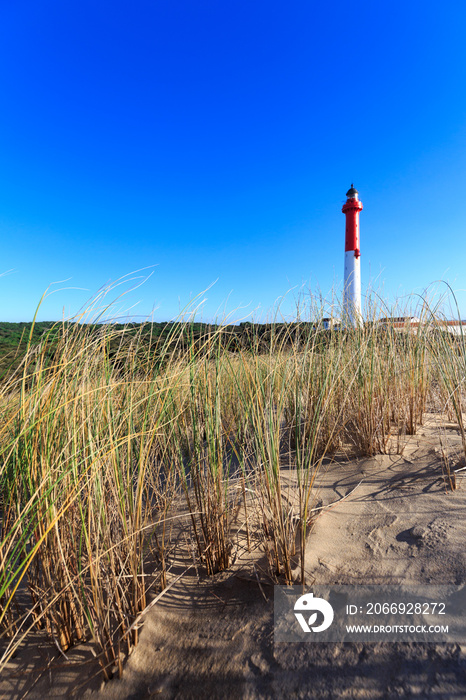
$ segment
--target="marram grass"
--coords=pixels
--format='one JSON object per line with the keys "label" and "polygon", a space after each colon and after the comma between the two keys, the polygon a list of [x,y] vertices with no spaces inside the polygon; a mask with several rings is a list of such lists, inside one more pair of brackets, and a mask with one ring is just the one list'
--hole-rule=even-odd
{"label": "marram grass", "polygon": [[[466,444],[463,417],[465,358],[464,339],[437,332],[430,313],[417,332],[397,333],[374,320],[361,328],[326,332],[314,311],[314,323],[271,324],[265,337],[253,323],[240,343],[221,324],[194,336],[192,323],[174,324],[162,338],[151,337],[150,327],[116,329],[113,325],[56,324],[35,347],[30,343],[21,367],[0,386],[0,417],[0,628],[3,641],[1,667],[32,629],[43,629],[61,652],[84,639],[93,644],[106,679],[122,669],[122,660],[138,640],[138,619],[148,604],[150,592],[168,585],[173,554],[172,527],[193,545],[197,564],[210,576],[230,567],[236,554],[236,531],[241,524],[247,549],[258,542],[267,562],[267,575],[280,582],[305,582],[306,537],[312,524],[318,474],[324,460],[336,454],[371,455],[391,449],[403,450],[403,436],[415,433],[430,402],[455,416]],[[184,507],[190,517],[180,518]]]}

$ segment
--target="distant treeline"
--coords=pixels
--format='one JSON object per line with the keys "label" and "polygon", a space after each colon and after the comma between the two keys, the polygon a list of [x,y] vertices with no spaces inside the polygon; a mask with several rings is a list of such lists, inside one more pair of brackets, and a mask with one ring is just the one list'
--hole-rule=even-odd
{"label": "distant treeline", "polygon": [[[118,368],[128,360],[127,348],[129,343],[133,343],[138,361],[135,365],[148,360],[164,363],[172,354],[201,353],[220,347],[231,352],[250,351],[258,354],[292,345],[304,345],[312,338],[324,350],[329,344],[334,333],[347,335],[348,331],[324,330],[321,321],[311,322],[301,322],[259,324],[245,321],[237,325],[219,325],[195,322],[164,322],[117,324],[79,324],[80,330],[88,334],[90,344],[97,337],[105,338],[106,356],[114,367]],[[46,349],[41,356],[53,361],[54,349],[62,336],[76,330],[76,324],[69,322],[21,322],[17,323],[0,322],[0,381],[10,376],[21,365],[28,347],[32,348],[46,342]],[[371,342],[379,340],[386,342],[388,334],[399,348],[404,348],[408,335],[380,325],[373,334],[375,323],[365,322],[365,329],[370,332]],[[461,344],[461,338],[452,338],[447,332],[436,331],[437,336],[446,335],[450,344]]]}
{"label": "distant treeline", "polygon": [[[109,357],[118,362],[118,350],[122,337],[127,341],[138,337],[141,351],[157,353],[167,349],[167,345],[178,350],[182,353],[194,347],[202,352],[203,343],[213,338],[229,351],[251,350],[262,353],[269,349],[272,338],[277,342],[286,344],[298,341],[305,341],[316,328],[315,324],[309,322],[256,324],[251,322],[243,322],[238,325],[219,325],[194,322],[154,322],[142,324],[111,324],[111,331],[108,335],[109,339]],[[0,322],[0,379],[8,376],[21,364],[28,346],[36,346],[46,338],[50,355],[53,355],[53,347],[65,328],[69,330],[73,323],[48,322],[42,321],[34,324],[30,322]],[[82,328],[87,330],[91,336],[95,333],[102,333],[103,324],[81,324]]]}

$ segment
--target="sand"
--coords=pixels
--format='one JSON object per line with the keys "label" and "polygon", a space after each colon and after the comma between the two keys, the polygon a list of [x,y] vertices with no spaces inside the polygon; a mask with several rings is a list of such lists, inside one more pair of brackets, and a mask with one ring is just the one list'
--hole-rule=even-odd
{"label": "sand", "polygon": [[[466,647],[458,644],[392,643],[274,644],[273,634],[273,586],[262,573],[263,561],[259,551],[247,557],[238,556],[229,570],[211,579],[192,566],[145,616],[139,644],[125,663],[123,675],[103,685],[88,644],[70,651],[64,660],[40,636],[23,647],[0,678],[0,698],[31,698],[83,697],[100,700],[211,698],[466,698]],[[442,475],[446,458],[452,468],[461,468],[461,444],[457,428],[438,416],[431,416],[415,436],[407,438],[402,454],[379,455],[374,458],[333,461],[321,471],[318,494],[322,506],[309,537],[305,564],[309,583],[344,584],[450,583],[458,585],[466,582],[466,480],[466,471],[458,473],[457,490],[449,490]],[[179,567],[172,570],[172,579],[187,568],[180,553]]]}

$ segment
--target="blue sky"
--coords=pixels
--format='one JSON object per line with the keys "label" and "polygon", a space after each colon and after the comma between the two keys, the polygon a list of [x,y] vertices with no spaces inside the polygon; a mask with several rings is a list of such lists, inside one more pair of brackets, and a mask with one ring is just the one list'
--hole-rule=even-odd
{"label": "blue sky", "polygon": [[[114,314],[167,321],[188,304],[202,301],[202,318],[209,320],[231,311],[232,319],[269,313],[282,295],[282,314],[293,316],[296,294],[341,292],[343,271],[344,217],[340,210],[351,181],[359,190],[364,209],[361,215],[362,287],[374,286],[389,300],[426,289],[437,280],[446,280],[456,292],[462,316],[466,317],[466,76],[464,41],[466,6],[463,2],[346,2],[175,0],[96,1],[20,0],[3,5],[0,18],[0,160],[1,320],[30,320],[43,291],[51,284],[54,291],[43,303],[38,318],[47,320],[75,314],[101,286],[145,267],[152,277],[117,302]],[[135,284],[129,281],[113,294]]]}

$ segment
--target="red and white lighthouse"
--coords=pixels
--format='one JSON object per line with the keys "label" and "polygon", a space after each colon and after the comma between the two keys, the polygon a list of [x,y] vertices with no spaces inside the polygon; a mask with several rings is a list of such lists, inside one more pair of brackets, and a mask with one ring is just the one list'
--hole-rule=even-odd
{"label": "red and white lighthouse", "polygon": [[361,297],[360,254],[359,213],[363,208],[362,202],[359,201],[358,192],[351,183],[351,187],[346,194],[347,200],[343,206],[341,211],[345,214],[346,220],[345,249],[344,280],[344,295],[343,299],[344,309],[344,323],[353,326],[362,326]]}

